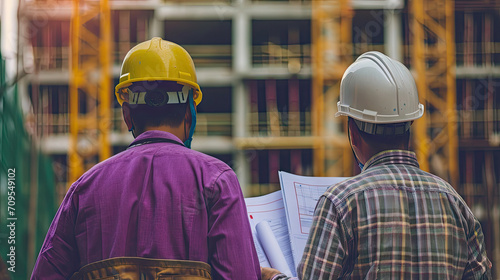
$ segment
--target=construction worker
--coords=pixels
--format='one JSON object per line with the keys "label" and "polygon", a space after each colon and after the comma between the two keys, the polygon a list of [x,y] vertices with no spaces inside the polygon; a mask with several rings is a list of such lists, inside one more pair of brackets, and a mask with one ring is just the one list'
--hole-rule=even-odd
{"label": "construction worker", "polygon": [[116,87],[116,97],[122,108],[124,120],[135,139],[126,150],[98,164],[89,170],[71,186],[59,209],[49,230],[33,270],[32,279],[67,279],[77,272],[72,279],[172,279],[261,279],[260,268],[252,237],[242,192],[235,174],[226,164],[217,159],[190,149],[191,142],[196,123],[196,107],[202,99],[202,93],[198,84],[193,62],[187,51],[177,44],[156,37],[132,48],[124,58],[119,83]]}
{"label": "construction worker", "polygon": [[[419,104],[417,89],[412,75],[404,65],[378,52],[367,52],[359,57],[346,71],[341,81],[340,96],[336,116],[348,116],[349,140],[355,157],[362,171],[358,175],[331,187],[322,195],[317,204],[313,223],[302,259],[298,267],[299,279],[491,279],[491,263],[487,258],[481,225],[459,194],[444,180],[420,169],[415,154],[409,151],[410,125],[424,114],[424,106]],[[263,268],[263,279],[288,279],[275,271]]]}

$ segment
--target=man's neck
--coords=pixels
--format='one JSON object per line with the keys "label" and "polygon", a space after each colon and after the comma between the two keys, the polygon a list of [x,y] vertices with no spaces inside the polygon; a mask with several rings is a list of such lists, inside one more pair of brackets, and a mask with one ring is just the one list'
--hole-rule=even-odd
{"label": "man's neck", "polygon": [[146,127],[146,129],[138,134],[136,137],[146,131],[154,130],[165,131],[163,132],[168,132],[178,137],[181,141],[185,141],[186,139],[184,127],[183,125],[177,126],[179,127],[174,127],[163,125],[159,126],[150,126]]}
{"label": "man's neck", "polygon": [[365,163],[370,159],[377,154],[378,154],[381,152],[389,150],[408,150],[408,147],[400,146],[397,146],[393,147],[388,147],[376,149],[374,149],[371,147],[366,147],[366,152],[363,153],[363,158],[360,158],[361,161],[365,161],[363,162]]}

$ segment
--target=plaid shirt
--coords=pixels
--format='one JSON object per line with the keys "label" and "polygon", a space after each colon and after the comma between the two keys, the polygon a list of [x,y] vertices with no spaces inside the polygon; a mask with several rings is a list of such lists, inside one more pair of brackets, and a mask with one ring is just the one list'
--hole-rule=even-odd
{"label": "plaid shirt", "polygon": [[483,234],[480,224],[464,201],[450,185],[442,179],[420,169],[414,153],[398,150],[381,152],[370,159],[366,164],[361,174],[331,187],[320,199],[316,207],[314,220],[302,260],[298,268],[299,279],[491,279],[491,264],[486,255]]}

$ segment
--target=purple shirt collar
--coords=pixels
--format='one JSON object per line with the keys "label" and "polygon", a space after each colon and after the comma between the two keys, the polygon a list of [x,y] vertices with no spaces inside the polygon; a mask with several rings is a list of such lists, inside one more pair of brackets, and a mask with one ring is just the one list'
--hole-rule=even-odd
{"label": "purple shirt collar", "polygon": [[173,134],[169,132],[158,130],[149,130],[142,133],[134,139],[134,141],[130,144],[132,145],[136,144],[139,141],[149,138],[163,138],[172,140],[184,145],[182,141],[176,136]]}

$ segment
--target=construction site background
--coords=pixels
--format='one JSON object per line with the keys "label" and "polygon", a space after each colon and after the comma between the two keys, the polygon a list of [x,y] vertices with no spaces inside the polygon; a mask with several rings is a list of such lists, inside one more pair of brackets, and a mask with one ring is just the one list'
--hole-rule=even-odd
{"label": "construction site background", "polygon": [[[1,12],[0,125],[1,153],[0,188],[0,255],[5,261],[9,252],[8,217],[16,217],[16,272],[11,274],[14,280],[28,278],[49,224],[69,185],[94,164],[125,149],[133,139],[122,119],[120,106],[114,98],[121,62],[129,49],[139,42],[158,36],[182,45],[193,57],[204,96],[200,106],[193,148],[218,158],[229,164],[237,174],[245,196],[266,194],[279,189],[278,170],[309,176],[351,176],[359,172],[347,140],[345,120],[334,118],[340,80],[345,69],[359,55],[372,49],[383,52],[407,65],[416,79],[420,100],[426,107],[426,115],[412,126],[412,149],[416,152],[422,168],[448,180],[463,197],[483,226],[488,255],[493,263],[494,280],[500,278],[500,96],[500,0],[494,0],[224,0],[214,1],[208,0],[0,0]],[[15,169],[15,215],[8,211],[9,169]]]}

